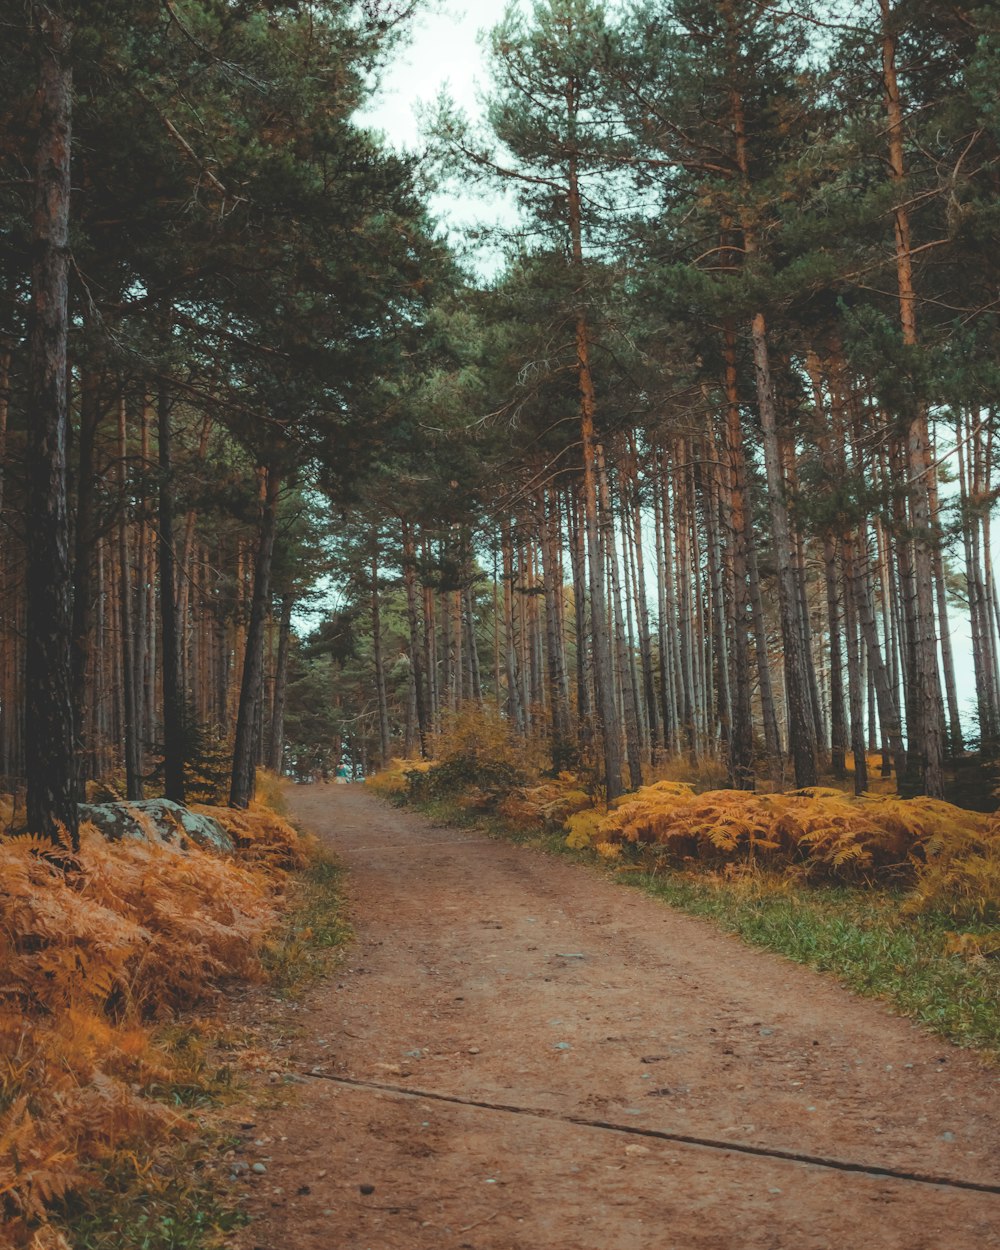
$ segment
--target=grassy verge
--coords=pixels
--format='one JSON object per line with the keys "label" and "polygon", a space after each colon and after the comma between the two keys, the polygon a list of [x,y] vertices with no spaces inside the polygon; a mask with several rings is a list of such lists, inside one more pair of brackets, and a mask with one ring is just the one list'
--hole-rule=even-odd
{"label": "grassy verge", "polygon": [[525,843],[589,864],[622,883],[644,891],[675,908],[707,919],[746,941],[835,976],[856,993],[877,998],[949,1041],[1000,1057],[1000,959],[974,958],[948,952],[955,921],[935,913],[913,916],[903,913],[901,893],[860,887],[806,886],[791,878],[761,871],[728,878],[709,872],[643,871],[610,867],[595,852],[570,850],[560,833],[527,832],[492,816],[472,815],[454,803],[438,800],[419,809],[439,822],[477,828],[488,835]]}
{"label": "grassy verge", "polygon": [[[163,1028],[158,1038],[170,1059],[173,1072],[169,1083],[147,1091],[161,1102],[197,1114],[190,1139],[146,1157],[133,1151],[115,1152],[94,1175],[94,1186],[80,1188],[55,1211],[53,1222],[75,1250],[222,1250],[232,1233],[246,1223],[246,1218],[218,1182],[217,1159],[234,1143],[213,1126],[211,1111],[234,1101],[247,1093],[214,1042],[214,1026],[195,1017]],[[339,949],[350,940],[351,930],[342,917],[342,870],[330,859],[315,853],[305,869],[293,876],[290,907],[264,951],[262,960],[268,987],[292,998],[299,997],[330,969]]]}
{"label": "grassy verge", "polygon": [[327,856],[316,854],[297,879],[294,894],[294,901],[282,929],[265,949],[263,962],[270,984],[289,996],[298,996],[328,972],[337,951],[351,940],[352,930],[342,916],[342,868]]}

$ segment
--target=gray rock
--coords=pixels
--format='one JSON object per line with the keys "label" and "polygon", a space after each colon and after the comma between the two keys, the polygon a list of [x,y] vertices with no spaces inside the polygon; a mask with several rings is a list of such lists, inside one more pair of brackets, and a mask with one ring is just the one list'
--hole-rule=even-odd
{"label": "gray rock", "polygon": [[130,802],[79,805],[80,819],[94,824],[108,841],[127,839],[142,841],[154,840],[163,845],[184,849],[190,841],[205,849],[230,854],[236,849],[233,840],[219,822],[212,817],[192,811],[165,798]]}

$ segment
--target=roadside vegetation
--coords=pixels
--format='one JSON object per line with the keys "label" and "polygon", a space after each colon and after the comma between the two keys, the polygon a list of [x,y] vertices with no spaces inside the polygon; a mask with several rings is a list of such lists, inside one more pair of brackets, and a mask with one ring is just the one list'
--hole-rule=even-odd
{"label": "roadside vegetation", "polygon": [[902,800],[890,794],[853,795],[832,786],[770,794],[722,789],[708,770],[694,783],[676,780],[684,761],[664,763],[662,777],[608,805],[582,772],[546,776],[498,718],[466,713],[434,742],[434,761],[399,761],[367,783],[377,793],[452,823],[473,824],[494,836],[510,837],[578,858],[681,909],[710,920],[742,938],[834,975],[856,992],[877,997],[949,1040],[1000,1055],[1000,820],[929,799]]}
{"label": "roadside vegetation", "polygon": [[[92,825],[82,824],[79,851],[52,864],[49,845],[27,835],[0,842],[0,960],[4,968],[0,1050],[0,1248],[106,1250],[137,1246],[145,1250],[210,1250],[242,1221],[238,1206],[216,1188],[208,1162],[226,1149],[209,1110],[233,1097],[253,1039],[234,1037],[220,1010],[227,990],[263,982],[283,993],[298,993],[328,964],[329,952],[348,937],[338,913],[339,870],[275,811],[259,802],[246,811],[208,807],[237,844],[230,856],[187,843],[124,838],[110,843]],[[274,802],[277,786],[265,777],[259,791]]]}

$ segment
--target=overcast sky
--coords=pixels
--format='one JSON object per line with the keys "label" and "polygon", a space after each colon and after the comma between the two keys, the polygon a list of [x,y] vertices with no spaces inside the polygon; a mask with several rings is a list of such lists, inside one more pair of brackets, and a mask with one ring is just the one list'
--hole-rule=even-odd
{"label": "overcast sky", "polygon": [[415,111],[419,105],[432,103],[443,87],[468,111],[475,110],[476,82],[484,79],[481,48],[477,40],[478,32],[491,28],[499,21],[506,7],[507,0],[429,0],[414,21],[412,41],[404,47],[386,74],[383,89],[363,115],[366,122],[384,131],[395,145],[412,148],[420,145]]}
{"label": "overcast sky", "polygon": [[[413,25],[413,36],[386,71],[382,88],[358,118],[366,125],[383,132],[395,147],[418,152],[422,146],[417,115],[421,106],[431,106],[443,88],[465,112],[474,117],[478,111],[477,90],[488,86],[483,50],[479,35],[499,23],[509,0],[427,0]],[[514,225],[516,214],[512,204],[494,195],[487,198],[462,193],[457,188],[446,194],[432,197],[430,210],[450,229],[457,232],[478,223]],[[476,258],[476,268],[485,275],[495,271],[500,256],[485,246]]]}

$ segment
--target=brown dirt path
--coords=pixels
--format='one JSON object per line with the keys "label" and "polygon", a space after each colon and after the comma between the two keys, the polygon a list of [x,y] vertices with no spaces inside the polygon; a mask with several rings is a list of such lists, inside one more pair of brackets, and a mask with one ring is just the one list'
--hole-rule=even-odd
{"label": "brown dirt path", "polygon": [[[357,941],[339,972],[300,1010],[289,1062],[305,1079],[287,1105],[258,1117],[245,1158],[268,1169],[248,1179],[254,1222],[240,1243],[249,1250],[854,1250],[981,1250],[1000,1246],[1000,1073],[812,972],[757,950],[579,866],[384,807],[357,786],[317,786],[293,791],[293,814],[327,842],[349,869],[348,892]],[[996,1187],[990,1192],[837,1168],[835,1162]]]}

